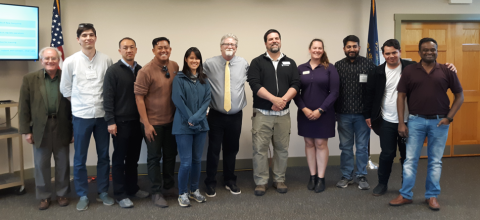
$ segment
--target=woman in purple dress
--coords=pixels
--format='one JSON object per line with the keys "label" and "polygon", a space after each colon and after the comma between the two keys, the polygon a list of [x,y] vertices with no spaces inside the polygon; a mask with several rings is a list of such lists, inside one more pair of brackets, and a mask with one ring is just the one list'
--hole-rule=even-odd
{"label": "woman in purple dress", "polygon": [[298,67],[301,84],[300,91],[294,99],[295,102],[299,109],[297,117],[298,125],[298,135],[303,136],[305,141],[305,150],[310,173],[310,179],[307,188],[313,190],[317,193],[324,191],[325,187],[325,181],[324,177],[329,155],[328,144],[328,138],[335,136],[335,117],[334,104],[339,94],[339,77],[336,68],[329,61],[325,51],[323,41],[319,39],[313,39],[309,46],[309,51],[311,55],[311,59]]}

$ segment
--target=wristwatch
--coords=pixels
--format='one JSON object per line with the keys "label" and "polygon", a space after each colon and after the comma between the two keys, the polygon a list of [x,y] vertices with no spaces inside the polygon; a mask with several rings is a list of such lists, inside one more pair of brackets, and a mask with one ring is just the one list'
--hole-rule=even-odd
{"label": "wristwatch", "polygon": [[446,118],[449,122],[453,122],[453,118],[447,117]]}
{"label": "wristwatch", "polygon": [[318,111],[321,113],[319,114],[323,114],[325,111],[320,108],[318,108]]}

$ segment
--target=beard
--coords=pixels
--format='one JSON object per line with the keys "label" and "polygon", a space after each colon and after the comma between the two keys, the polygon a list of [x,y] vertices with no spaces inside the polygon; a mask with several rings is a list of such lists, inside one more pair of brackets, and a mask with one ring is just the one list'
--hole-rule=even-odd
{"label": "beard", "polygon": [[234,50],[225,50],[225,55],[228,56],[233,56],[234,52]]}
{"label": "beard", "polygon": [[359,55],[359,51],[355,52],[345,52],[346,57],[348,57],[348,58],[353,60],[356,59]]}
{"label": "beard", "polygon": [[279,52],[280,50],[280,46],[276,45],[278,46],[275,48],[273,46],[270,48],[270,52],[275,53]]}

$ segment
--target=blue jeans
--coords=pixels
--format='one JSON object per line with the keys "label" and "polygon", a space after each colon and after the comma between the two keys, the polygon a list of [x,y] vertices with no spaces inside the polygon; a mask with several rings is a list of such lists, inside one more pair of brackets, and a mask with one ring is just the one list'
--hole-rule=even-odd
{"label": "blue jeans", "polygon": [[108,192],[110,167],[109,150],[109,143],[110,137],[107,129],[108,125],[104,118],[85,119],[73,116],[74,144],[74,179],[75,189],[78,196],[87,196],[88,192],[88,180],[86,164],[91,135],[93,134],[95,140],[98,159],[97,164],[97,193]]}
{"label": "blue jeans", "polygon": [[441,118],[435,119],[426,119],[413,115],[409,115],[408,130],[408,136],[406,147],[406,158],[403,167],[403,183],[400,192],[403,197],[407,199],[412,199],[413,195],[412,191],[411,191],[415,184],[418,162],[425,138],[428,137],[427,153],[428,157],[428,169],[427,173],[425,198],[437,197],[440,193],[440,185],[439,183],[441,174],[442,164],[441,160],[443,155],[448,134],[449,125],[442,125],[439,127],[436,125],[440,122]]}
{"label": "blue jeans", "polygon": [[178,181],[179,195],[186,193],[188,193],[188,180],[190,177],[190,191],[194,191],[199,189],[199,182],[201,170],[201,159],[205,143],[207,132],[201,132],[196,134],[185,134],[175,135],[179,157],[180,157],[180,165],[178,173]]}
{"label": "blue jeans", "polygon": [[354,142],[356,147],[356,159],[357,171],[355,174],[356,177],[363,176],[367,175],[367,171],[366,167],[368,162],[368,142],[370,135],[370,129],[366,124],[364,116],[361,114],[337,114],[339,139],[340,141],[339,147],[341,151],[341,163],[340,167],[342,174],[342,176],[348,179],[353,179],[352,175],[354,170],[354,157],[353,148]]}

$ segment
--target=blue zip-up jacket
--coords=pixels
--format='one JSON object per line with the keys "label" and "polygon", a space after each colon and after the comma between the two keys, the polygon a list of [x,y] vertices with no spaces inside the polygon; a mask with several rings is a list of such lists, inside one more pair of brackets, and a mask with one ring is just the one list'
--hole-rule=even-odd
{"label": "blue zip-up jacket", "polygon": [[[178,72],[173,81],[172,88],[172,100],[176,108],[173,124],[172,133],[173,135],[180,134],[195,134],[201,132],[208,131],[209,128],[206,116],[208,107],[211,100],[211,94],[210,85],[207,79],[205,84],[201,84],[199,80],[193,81],[180,71]],[[195,126],[191,126],[187,123],[191,123]]]}

